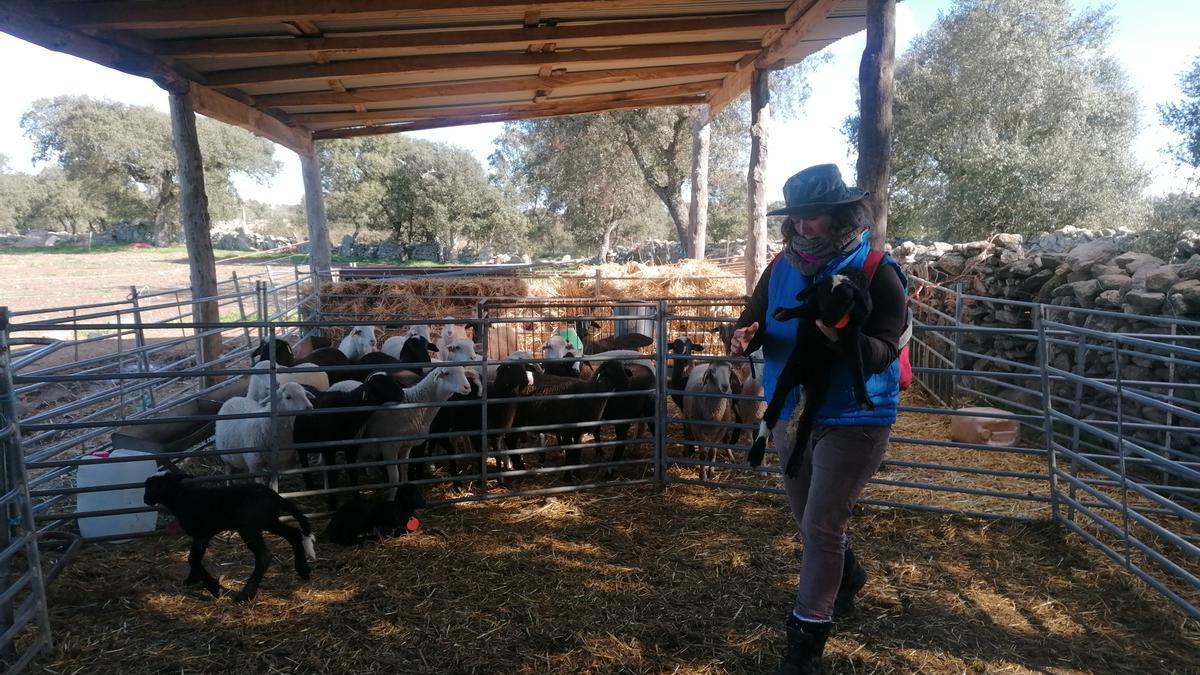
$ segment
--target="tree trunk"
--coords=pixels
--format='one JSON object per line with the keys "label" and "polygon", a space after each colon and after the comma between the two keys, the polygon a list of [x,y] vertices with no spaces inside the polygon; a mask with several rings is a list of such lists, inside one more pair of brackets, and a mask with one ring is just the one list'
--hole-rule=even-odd
{"label": "tree trunk", "polygon": [[688,206],[684,201],[682,194],[682,179],[672,182],[668,175],[668,185],[663,185],[656,180],[654,168],[642,149],[640,140],[627,124],[618,124],[624,133],[626,143],[647,184],[664,205],[675,227],[678,240],[682,248],[684,257],[690,257],[688,230]]}
{"label": "tree trunk", "polygon": [[329,237],[323,194],[319,159],[314,150],[314,156],[300,156],[305,194],[305,208],[309,233],[310,270],[321,279],[330,278],[331,259]]}
{"label": "tree trunk", "polygon": [[748,177],[748,238],[745,256],[745,275],[747,294],[752,293],[767,264],[766,204],[765,185],[768,132],[770,122],[769,95],[769,71],[756,69],[752,77],[751,88],[751,144]]}
{"label": "tree trunk", "polygon": [[689,250],[692,258],[703,259],[706,255],[709,155],[711,126],[707,109],[703,108],[699,113],[693,126],[693,146],[691,184],[691,207],[689,217],[689,231],[690,241]]}
{"label": "tree trunk", "polygon": [[619,224],[620,220],[611,220],[604,231],[600,244],[600,248],[598,256],[598,264],[606,264],[611,248],[613,236]]}
{"label": "tree trunk", "polygon": [[[198,141],[193,103],[187,91],[170,91],[169,96],[173,143],[176,154],[180,191],[180,204],[185,240],[189,257],[194,323],[219,324],[215,262],[210,235],[210,218],[204,180],[202,158]],[[197,333],[203,336],[200,340],[199,359],[202,368],[208,368],[223,353],[220,329],[198,329]],[[215,377],[205,377],[207,384],[215,384]]]}
{"label": "tree trunk", "polygon": [[159,246],[164,246],[170,243],[171,237],[168,229],[166,216],[175,197],[174,173],[165,169],[160,175],[160,192],[152,216],[154,228],[154,243]]}
{"label": "tree trunk", "polygon": [[888,212],[888,193],[893,117],[896,0],[867,0],[867,40],[860,66],[859,78],[861,103],[857,171],[858,186],[870,192],[867,203],[873,217],[874,229],[871,236],[872,249],[882,250],[886,239]]}

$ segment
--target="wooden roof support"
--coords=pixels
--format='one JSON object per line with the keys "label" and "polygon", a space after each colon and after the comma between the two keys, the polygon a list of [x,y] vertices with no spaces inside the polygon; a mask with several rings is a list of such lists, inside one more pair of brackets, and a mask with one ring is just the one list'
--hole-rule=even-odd
{"label": "wooden roof support", "polygon": [[785,12],[772,11],[716,17],[611,22],[575,25],[539,25],[536,21],[524,28],[410,32],[378,35],[343,35],[323,37],[294,37],[203,38],[159,41],[155,45],[156,54],[184,58],[219,58],[323,52],[356,54],[364,56],[377,55],[381,52],[393,55],[427,53],[440,47],[484,49],[519,49],[528,44],[553,42],[561,49],[599,40],[632,37],[650,38],[686,34],[701,34],[705,37],[719,37],[722,33],[750,28],[768,28],[784,26]]}
{"label": "wooden roof support", "polygon": [[789,16],[796,16],[795,20],[777,34],[769,35],[764,38],[762,52],[756,56],[743,58],[738,64],[735,72],[725,78],[725,83],[710,96],[710,109],[714,116],[749,86],[755,70],[776,68],[781,60],[801,41],[825,20],[841,0],[795,0],[787,12]]}
{"label": "wooden roof support", "polygon": [[766,197],[765,184],[770,117],[769,100],[769,71],[756,69],[752,71],[751,88],[751,143],[748,173],[748,232],[744,271],[747,295],[751,295],[767,265]]}
{"label": "wooden roof support", "polygon": [[693,139],[691,174],[691,200],[689,214],[689,234],[688,257],[695,259],[704,259],[706,252],[707,224],[708,220],[708,184],[711,126],[707,107],[699,112],[693,126]]}
{"label": "wooden roof support", "polygon": [[320,279],[325,280],[329,279],[331,274],[331,251],[323,192],[319,156],[315,153],[311,156],[301,156],[301,164],[304,189],[304,202],[309,234],[309,249],[310,271]]}
{"label": "wooden roof support", "polygon": [[[414,18],[434,16],[466,16],[480,12],[510,12],[520,15],[530,11],[540,11],[543,15],[583,9],[612,8],[644,8],[645,0],[542,0],[535,2],[521,2],[513,0],[373,0],[227,0],[161,0],[154,2],[139,0],[112,0],[104,2],[55,2],[50,6],[64,25],[80,28],[101,29],[146,29],[279,23],[299,19],[312,21]],[[694,4],[696,0],[655,0],[661,6]]]}
{"label": "wooden roof support", "polygon": [[165,64],[137,50],[103,41],[50,25],[41,14],[28,8],[25,3],[11,2],[0,6],[0,30],[32,43],[137,76],[150,78],[166,90],[173,92],[190,91],[196,112],[245,128],[303,155],[312,154],[312,142],[308,132],[288,125],[278,119],[201,84],[193,83]]}
{"label": "wooden roof support", "polygon": [[657,99],[604,103],[589,105],[576,104],[571,106],[552,107],[540,106],[529,111],[525,111],[490,115],[477,115],[458,117],[447,117],[415,121],[406,123],[348,127],[314,131],[313,140],[347,138],[484,123],[544,118],[565,115],[593,113],[619,109],[702,104],[705,100],[699,96],[678,96]]}
{"label": "wooden roof support", "polygon": [[895,41],[895,20],[896,0],[867,0],[867,40],[860,66],[859,79],[861,92],[858,142],[857,185],[870,193],[867,202],[873,219],[872,248],[882,251],[886,240],[888,213],[888,190],[893,120]]}
{"label": "wooden roof support", "polygon": [[[376,123],[447,117],[479,116],[517,112],[531,111],[544,106],[540,103],[512,103],[508,104],[495,104],[429,107],[404,109],[369,111],[365,113],[344,112],[298,114],[291,117],[298,123],[308,125],[337,123]],[[700,82],[601,94],[555,98],[547,98],[544,105],[558,107],[580,105],[588,106],[629,101],[636,101],[701,94],[710,90],[716,81]]]}
{"label": "wooden roof support", "polygon": [[309,64],[260,67],[212,72],[205,75],[208,85],[226,87],[260,83],[338,79],[421,72],[477,71],[489,67],[559,65],[587,63],[617,63],[625,61],[639,62],[656,59],[675,59],[683,57],[707,57],[716,60],[758,52],[759,44],[754,41],[719,41],[598,49],[576,49],[563,51],[530,53],[478,53],[413,56],[333,62],[326,64]]}

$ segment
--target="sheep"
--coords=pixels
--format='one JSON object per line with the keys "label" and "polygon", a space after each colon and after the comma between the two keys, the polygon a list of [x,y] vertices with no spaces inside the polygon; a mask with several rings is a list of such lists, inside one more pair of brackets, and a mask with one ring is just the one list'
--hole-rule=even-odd
{"label": "sheep", "polygon": [[[330,377],[313,364],[302,363],[291,369],[278,369],[275,375],[276,386],[291,382],[309,386],[318,391],[324,391],[330,388]],[[269,396],[271,384],[271,375],[265,372],[251,375],[247,389],[246,397],[259,402],[265,402]],[[269,370],[271,365],[269,361],[264,360],[254,364],[253,369],[258,370]]]}
{"label": "sheep", "polygon": [[[747,457],[751,466],[759,466],[765,453],[766,435],[781,415],[782,408],[790,392],[798,386],[804,387],[801,402],[793,416],[796,431],[792,436],[796,448],[803,447],[810,435],[816,416],[828,392],[833,358],[812,358],[829,343],[815,323],[819,319],[825,325],[838,331],[839,339],[829,345],[851,365],[853,392],[856,400],[863,408],[874,409],[866,389],[866,379],[861,350],[861,330],[871,310],[871,301],[865,276],[862,270],[845,270],[808,287],[795,296],[802,304],[796,307],[775,309],[775,318],[781,321],[800,320],[798,337],[759,426],[759,432]],[[787,476],[794,476],[802,453],[793,451],[785,468]]]}
{"label": "sheep", "polygon": [[[296,506],[269,488],[259,485],[212,487],[193,485],[187,482],[188,475],[177,473],[160,473],[145,479],[144,502],[149,506],[162,506],[172,513],[182,528],[193,539],[188,560],[190,570],[184,585],[200,584],[216,598],[224,591],[218,580],[204,568],[202,561],[210,541],[217,534],[226,531],[236,531],[255,557],[254,570],[242,589],[232,597],[235,603],[242,603],[255,598],[260,583],[271,561],[271,556],[263,535],[265,530],[284,538],[292,547],[296,572],[301,579],[308,580],[312,574],[308,562],[316,560],[315,541],[309,521]],[[279,521],[282,512],[295,518],[299,529]]]}
{"label": "sheep", "polygon": [[[275,338],[275,360],[278,365],[286,367],[292,367],[297,363],[291,346],[289,342],[280,338]],[[251,354],[251,364],[266,360],[270,358],[268,341],[264,338]]]}
{"label": "sheep", "polygon": [[[728,422],[731,415],[731,401],[727,397],[731,392],[731,367],[728,362],[714,361],[694,364],[684,389],[690,394],[702,393],[723,395],[716,397],[687,395],[683,397],[683,415],[686,420],[684,426],[687,439],[701,446],[722,442],[727,436],[727,428],[709,425],[704,422]],[[702,457],[710,462],[715,462],[717,449],[709,447],[702,452]],[[708,480],[712,467],[700,466],[700,480]]]}
{"label": "sheep", "polygon": [[[413,446],[421,441],[411,437],[426,434],[439,406],[435,405],[418,408],[385,409],[374,412],[368,419],[363,432],[363,439],[404,437],[380,442],[364,444],[360,450],[360,456],[394,462],[398,459],[407,460]],[[471,387],[464,366],[440,366],[415,385],[404,390],[404,403],[442,403],[455,393],[465,395],[470,393]],[[389,483],[407,482],[407,465],[399,467],[393,463],[386,466]],[[394,499],[397,490],[393,487],[389,494],[389,499]]]}
{"label": "sheep", "polygon": [[376,351],[377,341],[375,325],[354,326],[350,331],[339,343],[338,348],[350,361],[356,362],[369,352]]}
{"label": "sheep", "polygon": [[[387,373],[379,372],[371,375],[361,384],[348,391],[343,391],[350,385],[338,382],[335,389],[317,394],[313,403],[316,409],[345,408],[364,408],[403,401],[406,393]],[[368,410],[354,410],[343,412],[303,416],[296,421],[294,429],[294,443],[299,444],[349,441],[358,437],[374,411]],[[300,463],[303,468],[309,468],[309,454],[314,451],[319,452],[326,467],[335,465],[338,446],[329,445],[318,449],[309,450],[301,448],[297,450]],[[355,463],[357,449],[354,445],[342,446],[348,463]],[[326,469],[326,488],[333,488],[336,484],[336,469]],[[309,489],[314,489],[314,482],[311,472],[304,472],[305,485]],[[358,469],[349,469],[351,483],[357,485]],[[329,493],[327,500],[332,509],[336,504],[336,497]]]}
{"label": "sheep", "polygon": [[[321,368],[347,366],[353,365],[352,361],[339,349],[332,347],[323,347],[312,351],[305,357],[296,361],[297,365],[306,363],[313,364]],[[356,379],[357,372],[347,369],[341,369],[332,371],[326,371],[330,384],[349,379]]]}
{"label": "sheep", "polygon": [[[562,336],[557,334],[550,337],[542,349],[544,359],[558,359],[577,358],[578,356]],[[546,362],[543,366],[545,373],[565,377],[579,377],[581,370],[581,362],[577,360],[567,362],[566,360],[557,362]]]}
{"label": "sheep", "polygon": [[418,508],[425,508],[425,501],[418,486],[411,484],[400,485],[395,500],[367,500],[357,495],[334,513],[327,527],[326,538],[337,544],[347,546],[358,544],[371,535],[381,540],[384,536],[394,536],[415,532],[421,525],[415,514]]}
{"label": "sheep", "polygon": [[583,355],[593,355],[609,351],[625,349],[638,349],[653,344],[654,339],[639,333],[630,333],[622,335],[616,335],[598,339],[593,338],[591,331],[600,327],[597,321],[576,320],[576,331],[583,344]]}
{"label": "sheep", "polygon": [[[263,451],[221,455],[228,468],[236,472],[256,473],[266,457],[266,448],[270,441],[272,429],[272,419],[267,417],[216,419],[214,444],[218,450],[237,450],[249,448],[263,448]],[[279,448],[291,439],[296,420],[295,416],[281,416],[276,419],[276,444],[267,463],[273,471],[271,478],[271,489],[278,489],[278,470],[285,467],[284,455]],[[308,410],[312,408],[309,392],[296,382],[288,382],[279,386],[276,396],[279,412]],[[218,412],[219,416],[261,413],[270,413],[269,405],[247,397],[232,397],[223,403]]]}
{"label": "sheep", "polygon": [[[767,405],[764,399],[764,388],[761,380],[757,374],[755,363],[762,363],[761,350],[757,350],[748,357],[746,364],[741,364],[734,370],[741,382],[740,387],[734,389],[743,396],[754,397],[754,400],[740,399],[734,401],[735,420],[743,424],[748,424],[756,427],[763,418]],[[733,429],[729,442],[730,445],[736,445],[740,440],[743,429]]]}
{"label": "sheep", "polygon": [[[686,335],[674,339],[668,346],[668,351],[678,356],[672,360],[668,385],[669,389],[680,392],[685,388],[688,375],[692,366],[692,360],[686,357],[693,353],[700,353],[704,352],[704,345],[692,342]],[[670,395],[678,410],[682,413],[683,409],[683,393],[672,393]]]}
{"label": "sheep", "polygon": [[[610,398],[597,396],[584,399],[524,401],[517,406],[513,427],[540,426],[552,423],[571,428],[562,428],[555,431],[559,445],[577,445],[584,430],[574,425],[599,421]],[[532,385],[526,390],[525,395],[531,397],[578,394],[607,394],[629,387],[627,371],[619,361],[612,360],[603,362],[589,380],[549,375],[534,375]],[[572,466],[579,464],[581,453],[579,448],[566,449],[566,464]],[[516,447],[518,434],[510,434],[508,448]],[[575,477],[576,473],[574,469],[567,472],[567,478]]]}
{"label": "sheep", "polygon": [[[516,413],[517,401],[496,402],[497,399],[511,399],[519,396],[532,384],[533,376],[524,365],[508,362],[498,365],[496,377],[485,385],[488,402],[486,408],[488,431],[499,433],[510,428]],[[458,406],[439,409],[430,426],[429,434],[459,432],[468,439],[474,452],[479,452],[481,447],[479,434],[482,426],[482,412],[478,406]],[[440,438],[429,441],[430,446],[453,447],[452,438]],[[466,396],[454,395],[448,400],[480,400],[482,396],[474,391]],[[509,463],[502,457],[496,456],[497,471],[504,471]],[[499,445],[500,436],[489,434],[489,446]],[[515,462],[519,468],[524,468],[523,462],[518,455]],[[521,352],[514,352],[513,358],[524,358]],[[452,461],[450,470],[455,473],[457,463]]]}
{"label": "sheep", "polygon": [[459,340],[471,340],[471,336],[467,331],[468,325],[462,322],[454,323],[457,318],[450,316],[443,317],[448,323],[443,324],[440,334],[436,341],[436,345],[439,349],[442,358],[448,360],[446,356],[447,348],[452,342]]}
{"label": "sheep", "polygon": [[[415,336],[406,340],[395,356],[389,354],[382,351],[368,353],[359,360],[358,364],[366,367],[360,373],[364,376],[379,369],[380,366],[386,367],[396,364],[431,363],[430,353],[437,351],[438,347],[420,336]],[[389,369],[389,373],[404,386],[411,386],[424,375],[426,369],[418,366]]]}
{"label": "sheep", "polygon": [[[632,361],[623,362],[628,378],[628,384],[618,391],[641,391],[641,395],[616,397],[610,400],[604,410],[601,420],[625,420],[635,418],[654,417],[656,410],[656,399],[657,375],[655,366],[645,358]],[[614,446],[612,457],[613,462],[623,460],[632,422],[614,422],[613,426],[615,438],[620,442]],[[636,436],[640,437],[645,427],[646,422],[639,422]],[[613,352],[607,352],[602,355],[619,354],[620,350]]]}
{"label": "sheep", "polygon": [[432,343],[431,333],[429,325],[425,324],[408,326],[401,335],[393,336],[386,339],[380,349],[380,351],[396,358],[400,359],[400,351],[409,338],[414,337],[422,337],[427,343]]}

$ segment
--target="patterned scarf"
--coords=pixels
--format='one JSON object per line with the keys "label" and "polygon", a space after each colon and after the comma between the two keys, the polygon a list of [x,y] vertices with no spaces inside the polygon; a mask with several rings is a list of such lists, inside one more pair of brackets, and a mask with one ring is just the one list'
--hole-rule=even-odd
{"label": "patterned scarf", "polygon": [[860,243],[861,230],[852,228],[840,233],[831,233],[830,238],[809,239],[795,233],[789,220],[784,220],[783,232],[785,241],[784,253],[789,262],[806,276],[812,277],[819,273],[831,260],[854,250]]}

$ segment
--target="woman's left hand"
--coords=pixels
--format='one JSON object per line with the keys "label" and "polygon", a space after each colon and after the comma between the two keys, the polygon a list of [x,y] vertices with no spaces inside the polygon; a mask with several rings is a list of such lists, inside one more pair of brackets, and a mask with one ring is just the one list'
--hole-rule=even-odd
{"label": "woman's left hand", "polygon": [[830,343],[834,343],[838,341],[838,332],[836,328],[828,327],[822,320],[818,319],[815,322],[816,327],[822,332]]}

